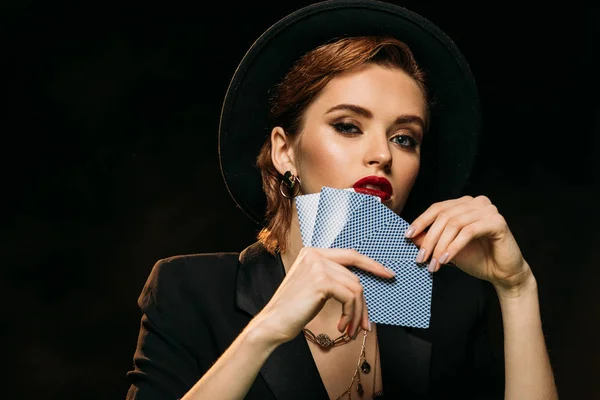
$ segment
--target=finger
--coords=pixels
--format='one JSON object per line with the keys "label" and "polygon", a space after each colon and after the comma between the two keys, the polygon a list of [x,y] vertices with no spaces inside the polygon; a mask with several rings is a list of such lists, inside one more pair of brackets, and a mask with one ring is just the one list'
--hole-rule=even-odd
{"label": "finger", "polygon": [[[448,260],[452,260],[468,243],[477,238],[488,235],[492,233],[497,232],[506,224],[503,216],[499,214],[495,214],[483,219],[479,219],[472,223],[463,227],[456,237],[448,246],[446,251],[448,252]],[[436,269],[437,271],[439,268],[439,264]]]}
{"label": "finger", "polygon": [[354,330],[353,334],[353,338],[355,338],[360,328],[367,331],[369,330],[369,323],[368,308],[366,303],[366,299],[364,295],[364,290],[361,294],[359,302],[361,303],[362,307],[362,311],[360,315],[356,315],[358,316],[357,320],[357,324]]}
{"label": "finger", "polygon": [[378,262],[368,257],[361,254],[357,251],[353,249],[327,248],[317,249],[325,257],[345,267],[353,266],[387,279],[393,277],[395,273]]}
{"label": "finger", "polygon": [[[360,316],[357,323],[352,325],[353,328],[357,328],[354,331],[349,328],[348,333],[353,338],[360,327],[365,330],[369,330],[369,322],[370,320],[367,307],[366,300],[364,293],[364,288],[360,282],[359,277],[353,272],[348,269],[344,266],[336,264],[336,270],[338,270],[345,275],[350,274],[354,277],[351,279],[360,285],[360,295],[362,299],[361,303],[362,305],[362,312],[360,315],[356,311],[357,316],[361,315]],[[343,326],[341,332],[346,328]]]}
{"label": "finger", "polygon": [[440,265],[447,263],[451,258],[448,249],[451,242],[455,240],[460,231],[466,226],[497,213],[497,208],[492,203],[482,208],[473,210],[465,213],[455,215],[448,219],[445,227],[436,243],[432,252],[431,260],[429,264],[429,268],[430,272],[438,270],[438,264]]}
{"label": "finger", "polygon": [[356,290],[352,290],[357,293],[355,303],[355,310],[354,317],[351,324],[348,328],[348,333],[354,340],[361,326],[364,312],[365,305],[363,292],[361,284],[358,290],[358,294]]}
{"label": "finger", "polygon": [[327,296],[333,298],[342,304],[342,314],[338,323],[338,330],[343,333],[351,320],[352,321],[354,317],[356,305],[356,296],[354,292],[344,285],[337,282],[331,284],[325,289]]}
{"label": "finger", "polygon": [[414,238],[426,229],[430,225],[432,224],[438,214],[449,208],[472,200],[473,196],[462,196],[464,197],[444,201],[432,204],[429,208],[413,221],[405,233],[406,238]]}
{"label": "finger", "polygon": [[445,228],[449,220],[459,215],[471,212],[474,206],[473,202],[469,201],[470,202],[455,203],[455,205],[445,208],[438,213],[432,223],[428,230],[420,240],[420,249],[417,255],[416,260],[417,263],[422,263],[429,259],[437,242]]}
{"label": "finger", "polygon": [[338,330],[342,332],[347,329],[348,334],[350,337],[354,337],[359,328],[363,325],[364,316],[366,309],[365,305],[364,290],[362,285],[358,276],[350,271],[346,268],[330,260],[326,260],[326,264],[331,267],[328,271],[331,278],[332,282],[336,282],[344,286],[354,293],[355,299],[355,303],[353,315],[343,315],[344,323],[338,324]]}
{"label": "finger", "polygon": [[364,305],[363,309],[362,326],[364,330],[370,331],[371,329],[370,324],[370,320],[368,311],[368,307],[366,303],[366,299],[363,291],[363,303]]}

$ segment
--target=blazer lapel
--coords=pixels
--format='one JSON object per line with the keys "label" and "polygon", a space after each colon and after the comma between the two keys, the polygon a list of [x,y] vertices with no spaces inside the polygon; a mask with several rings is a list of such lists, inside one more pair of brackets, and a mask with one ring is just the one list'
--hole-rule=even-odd
{"label": "blazer lapel", "polygon": [[431,343],[410,333],[411,329],[392,325],[378,325],[377,328],[380,352],[382,379],[385,398],[419,399],[426,399],[428,395],[429,377],[431,354]]}
{"label": "blazer lapel", "polygon": [[[293,400],[298,399],[328,399],[328,396],[305,338],[301,334],[292,340],[279,346],[271,355],[261,369],[260,373],[267,384],[277,399]],[[279,255],[273,256],[267,252],[261,244],[257,242],[245,249],[240,255],[240,264],[237,277],[236,300],[238,307],[253,316],[260,312],[276,291],[285,276],[285,270]]]}

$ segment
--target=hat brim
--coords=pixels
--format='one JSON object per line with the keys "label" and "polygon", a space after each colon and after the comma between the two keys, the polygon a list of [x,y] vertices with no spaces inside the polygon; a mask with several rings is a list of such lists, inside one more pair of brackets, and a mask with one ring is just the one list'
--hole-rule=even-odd
{"label": "hat brim", "polygon": [[300,56],[314,48],[335,38],[364,35],[391,35],[403,41],[411,48],[418,63],[426,71],[428,89],[436,104],[432,110],[430,130],[423,141],[420,173],[401,215],[408,220],[414,218],[432,203],[459,196],[469,176],[476,152],[480,125],[480,106],[475,80],[464,57],[451,38],[429,20],[403,7],[377,1],[345,0],[329,0],[304,7],[284,17],[270,27],[254,42],[241,61],[232,78],[223,103],[219,127],[219,156],[222,175],[229,193],[242,211],[258,224],[264,225],[266,197],[263,191],[260,171],[256,165],[256,158],[263,144],[270,134],[269,105],[270,92]]}

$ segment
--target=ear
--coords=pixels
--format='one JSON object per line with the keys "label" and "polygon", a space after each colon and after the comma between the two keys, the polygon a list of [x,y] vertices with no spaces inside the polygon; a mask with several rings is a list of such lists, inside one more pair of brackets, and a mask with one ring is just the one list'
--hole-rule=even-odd
{"label": "ear", "polygon": [[291,171],[292,175],[297,175],[297,171],[295,163],[295,155],[294,148],[292,145],[292,139],[286,135],[284,129],[278,126],[272,129],[271,136],[271,156],[273,164],[279,173],[283,175],[287,171]]}

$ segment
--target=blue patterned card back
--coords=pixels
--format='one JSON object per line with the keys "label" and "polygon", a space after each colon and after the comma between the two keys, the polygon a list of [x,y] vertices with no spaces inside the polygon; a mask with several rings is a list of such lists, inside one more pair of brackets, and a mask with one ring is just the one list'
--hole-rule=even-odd
{"label": "blue patterned card back", "polygon": [[376,323],[425,328],[429,326],[433,276],[423,265],[418,265],[415,260],[418,249],[414,243],[404,237],[404,233],[409,224],[374,197],[349,190],[324,187],[319,193],[297,196],[296,203],[303,242],[304,246],[321,247],[354,248],[359,252],[381,263],[397,273],[393,279],[383,279],[355,267],[349,267],[361,280],[371,320]]}
{"label": "blue patterned card back", "polygon": [[348,268],[357,274],[363,287],[370,320],[376,323],[421,328],[428,328],[430,323],[433,276],[427,269],[417,265],[414,260],[392,259],[377,260],[395,272],[396,276],[391,279],[384,279],[355,267]]}
{"label": "blue patterned card back", "polygon": [[344,226],[333,241],[330,247],[337,248],[354,248],[361,242],[377,231],[396,220],[398,216],[380,202],[378,197],[362,194],[357,195],[366,197],[348,218]]}
{"label": "blue patterned card back", "polygon": [[303,244],[306,247],[312,247],[312,239],[314,224],[318,208],[320,193],[315,193],[313,194],[309,194],[297,196],[295,198],[296,207],[300,228]]}
{"label": "blue patterned card back", "polygon": [[312,240],[312,246],[322,248],[330,248],[332,244],[351,216],[361,203],[366,200],[366,196],[349,190],[329,188],[330,187],[323,187],[319,199],[318,208],[314,225]]}
{"label": "blue patterned card back", "polygon": [[358,252],[378,261],[381,259],[416,259],[417,254],[419,249],[411,240],[406,238],[404,234],[409,225],[402,219],[398,217],[389,224],[374,232],[369,236],[365,238],[354,247]]}

